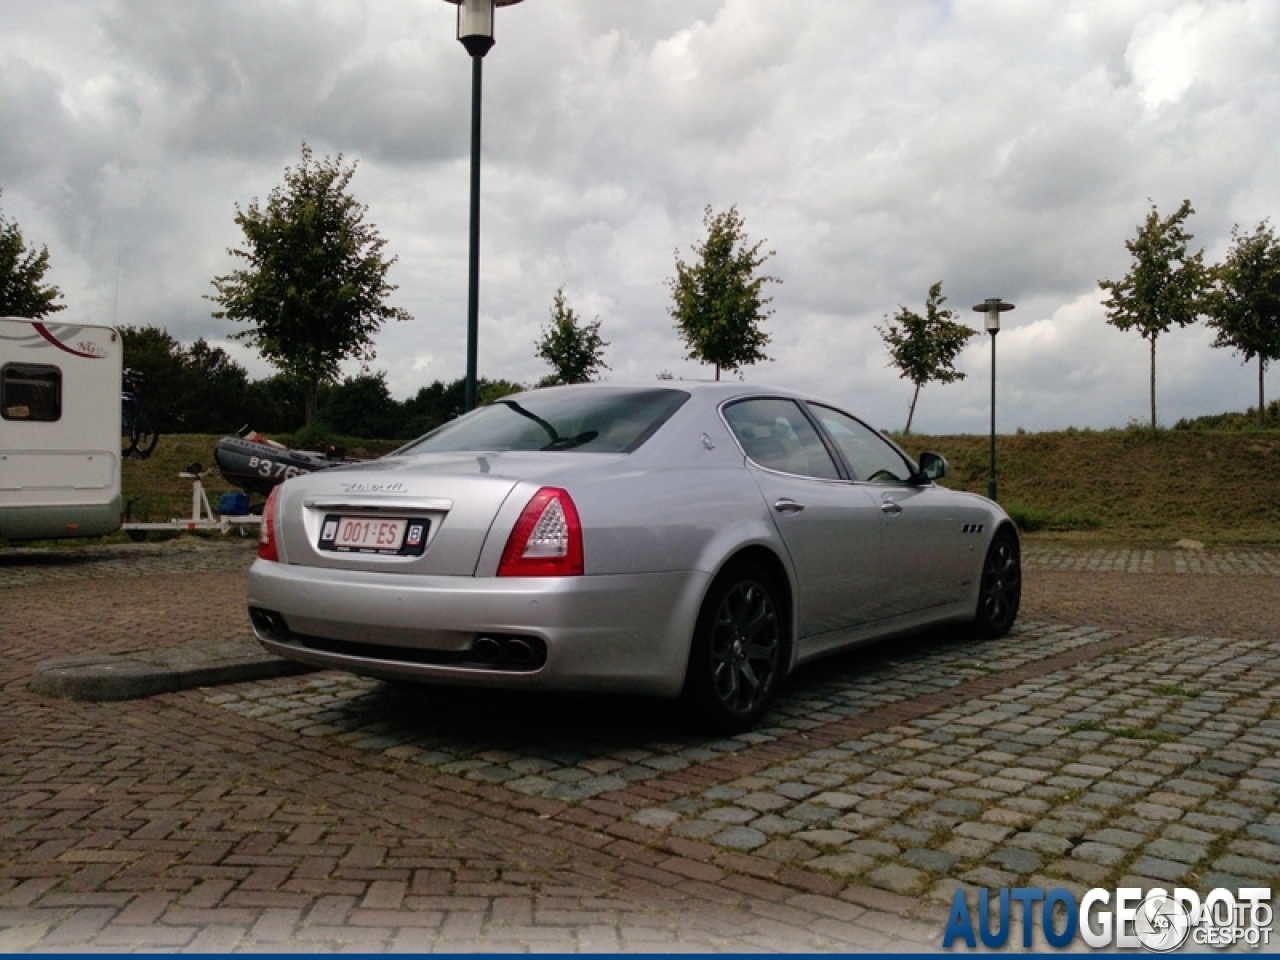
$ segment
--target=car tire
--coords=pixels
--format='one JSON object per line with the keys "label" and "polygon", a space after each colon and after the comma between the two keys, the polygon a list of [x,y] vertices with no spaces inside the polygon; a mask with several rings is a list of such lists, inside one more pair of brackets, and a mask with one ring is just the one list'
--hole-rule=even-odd
{"label": "car tire", "polygon": [[1022,585],[1020,547],[1017,536],[1007,527],[997,531],[990,544],[983,563],[977,608],[973,624],[973,632],[981,638],[992,639],[1004,636],[1012,627],[1019,610]]}
{"label": "car tire", "polygon": [[787,624],[780,592],[773,577],[755,563],[735,563],[725,569],[713,583],[702,606],[694,632],[683,697],[700,721],[718,732],[733,733],[749,729],[763,715],[778,686],[786,664]]}

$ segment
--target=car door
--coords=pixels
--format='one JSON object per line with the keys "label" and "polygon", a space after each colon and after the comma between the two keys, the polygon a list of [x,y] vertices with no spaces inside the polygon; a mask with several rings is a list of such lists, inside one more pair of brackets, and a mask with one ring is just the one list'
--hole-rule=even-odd
{"label": "car door", "polygon": [[747,457],[748,467],[771,511],[777,530],[790,555],[797,579],[796,609],[799,638],[812,637],[844,630],[883,617],[879,580],[881,523],[878,505],[862,485],[851,483],[806,414],[794,400],[758,396],[725,405],[724,416]]}
{"label": "car door", "polygon": [[874,502],[882,527],[880,571],[885,613],[889,616],[902,616],[955,602],[964,595],[965,582],[960,560],[962,523],[955,500],[950,492],[931,483],[913,482],[914,465],[879,433],[849,415],[825,405],[809,404],[809,409],[846,462],[857,484]]}

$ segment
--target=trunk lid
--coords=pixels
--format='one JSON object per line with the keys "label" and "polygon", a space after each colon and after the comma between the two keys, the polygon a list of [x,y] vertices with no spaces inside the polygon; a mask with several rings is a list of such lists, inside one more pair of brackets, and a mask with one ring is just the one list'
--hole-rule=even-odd
{"label": "trunk lid", "polygon": [[[473,576],[496,517],[503,511],[505,527],[510,525],[513,511],[502,508],[520,483],[562,484],[567,470],[591,472],[618,457],[604,454],[515,452],[507,453],[445,453],[395,457],[298,476],[280,487],[278,534],[281,563],[382,573]],[[510,530],[494,531],[501,548]]]}

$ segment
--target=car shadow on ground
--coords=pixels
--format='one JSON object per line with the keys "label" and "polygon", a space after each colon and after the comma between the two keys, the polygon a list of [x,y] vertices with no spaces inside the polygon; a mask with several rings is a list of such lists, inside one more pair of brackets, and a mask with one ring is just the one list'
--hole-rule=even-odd
{"label": "car shadow on ground", "polygon": [[[444,743],[465,754],[493,750],[545,753],[558,750],[582,757],[630,749],[654,749],[656,743],[679,749],[713,745],[726,737],[706,727],[678,701],[614,694],[524,692],[397,682],[367,681],[359,692],[326,710],[325,722],[352,732],[376,725],[376,732],[389,740]],[[845,651],[802,666],[785,681],[773,705],[755,730],[774,734],[804,727],[804,717],[832,699],[834,688],[851,689],[900,672],[928,658],[983,646],[956,625],[906,635]]]}
{"label": "car shadow on ground", "polygon": [[17,567],[42,567],[47,568],[85,566],[113,559],[111,555],[90,553],[68,549],[60,551],[25,548],[0,548],[0,568]]}

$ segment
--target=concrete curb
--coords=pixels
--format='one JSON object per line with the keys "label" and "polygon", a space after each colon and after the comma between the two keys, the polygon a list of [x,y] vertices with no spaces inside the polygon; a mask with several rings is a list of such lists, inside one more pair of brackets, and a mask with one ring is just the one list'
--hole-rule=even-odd
{"label": "concrete curb", "polygon": [[253,640],[239,640],[213,644],[195,644],[155,651],[139,651],[115,655],[94,655],[45,661],[36,666],[29,687],[32,692],[42,695],[88,701],[115,701],[137,699],[187,689],[265,679],[315,671],[315,667],[273,656]]}

